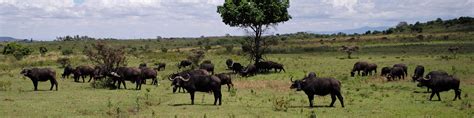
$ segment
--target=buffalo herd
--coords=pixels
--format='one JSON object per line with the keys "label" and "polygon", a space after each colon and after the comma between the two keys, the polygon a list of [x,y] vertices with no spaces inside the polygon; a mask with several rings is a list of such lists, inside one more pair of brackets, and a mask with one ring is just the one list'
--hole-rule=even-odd
{"label": "buffalo herd", "polygon": [[[254,64],[250,64],[244,67],[241,63],[233,61],[232,59],[227,59],[225,63],[226,68],[232,72],[220,73],[215,74],[215,66],[210,60],[206,60],[201,63],[197,69],[187,69],[168,75],[168,79],[170,80],[173,87],[173,93],[178,92],[186,92],[190,94],[191,104],[194,104],[194,100],[195,92],[206,92],[214,94],[214,105],[222,105],[222,99],[221,86],[226,85],[229,92],[234,85],[232,82],[232,75],[236,74],[245,77],[252,76],[258,73],[281,72],[286,72],[284,65],[273,61],[261,61]],[[146,63],[142,63],[137,67],[118,67],[114,69],[108,69],[104,66],[99,66],[81,65],[74,67],[68,64],[64,69],[61,78],[66,79],[73,74],[74,81],[78,83],[82,77],[82,83],[85,83],[85,78],[89,78],[88,82],[99,80],[107,77],[112,79],[114,85],[117,83],[118,90],[122,86],[126,89],[126,80],[136,84],[135,90],[140,90],[142,85],[145,84],[147,79],[151,80],[151,85],[158,85],[158,71],[165,70],[166,63],[155,63],[154,67],[147,67]],[[340,81],[334,78],[328,77],[318,77],[315,72],[310,72],[304,78],[297,80],[290,79],[292,83],[290,88],[299,91],[304,91],[309,100],[309,106],[313,108],[314,95],[324,96],[331,95],[332,103],[328,106],[333,107],[337,98],[343,108],[344,102],[341,90],[342,85]],[[461,99],[461,95],[460,82],[458,78],[443,71],[431,71],[425,76],[425,67],[421,65],[417,65],[412,76],[412,82],[418,82],[417,87],[427,87],[429,92],[431,88],[431,95],[429,99],[430,101],[436,93],[438,100],[441,100],[439,93],[443,91],[447,91],[452,89],[456,92],[453,100]],[[51,81],[51,91],[55,85],[57,91],[58,89],[58,84],[55,70],[48,68],[26,68],[21,71],[21,74],[31,79],[33,83],[35,92],[37,90],[38,82]],[[408,75],[408,69],[407,64],[399,63],[392,66],[388,66],[381,68],[380,75],[389,81],[404,80]],[[377,64],[364,61],[359,61],[354,64],[350,74],[351,77],[357,76],[373,76],[377,74]],[[186,60],[178,62],[177,66],[180,70],[193,64],[192,61]]]}

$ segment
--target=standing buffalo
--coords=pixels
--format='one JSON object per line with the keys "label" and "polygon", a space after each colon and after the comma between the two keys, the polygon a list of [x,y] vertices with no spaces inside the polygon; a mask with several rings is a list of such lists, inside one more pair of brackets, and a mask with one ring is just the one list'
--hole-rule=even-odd
{"label": "standing buffalo", "polygon": [[69,78],[69,76],[73,73],[74,69],[71,65],[67,65],[64,69],[62,75],[61,74],[62,78],[63,79]]}
{"label": "standing buffalo", "polygon": [[232,66],[234,63],[232,59],[227,59],[225,63],[226,63],[227,67],[229,70],[232,69]]}
{"label": "standing buffalo", "polygon": [[194,104],[194,100],[195,92],[212,92],[214,95],[215,100],[214,101],[214,105],[216,105],[218,100],[220,106],[222,101],[221,86],[221,80],[217,77],[213,75],[201,75],[179,74],[173,78],[173,80],[177,80],[177,85],[182,87],[187,90],[190,94],[191,98],[191,104]]}
{"label": "standing buffalo", "polygon": [[189,60],[182,60],[178,65],[178,67],[179,69],[184,68],[191,65],[193,63]]}
{"label": "standing buffalo", "polygon": [[405,76],[407,76],[408,75],[407,70],[408,72],[407,68],[408,69],[406,65],[402,63],[398,64],[393,65],[393,67],[401,67],[403,69],[404,75]]}
{"label": "standing buffalo", "polygon": [[240,73],[243,69],[244,67],[239,63],[233,63],[232,66],[232,70],[236,73]]}
{"label": "standing buffalo", "polygon": [[214,74],[214,64],[213,64],[209,62],[210,63],[204,63],[203,61],[202,65],[201,63],[199,69],[203,69],[206,70],[212,74]]}
{"label": "standing buffalo", "polygon": [[242,70],[240,74],[242,74],[240,75],[246,77],[255,75],[258,71],[258,70],[255,65],[251,64],[249,64],[246,68]]}
{"label": "standing buffalo", "polygon": [[[436,77],[449,76],[449,74],[447,72],[443,71],[432,71],[428,73],[425,77],[425,78]],[[419,79],[423,79],[423,76],[421,76],[416,79],[418,82]],[[427,92],[431,91],[429,89],[431,88],[427,87]]]}
{"label": "standing buffalo", "polygon": [[53,69],[49,68],[33,68],[29,69],[23,69],[20,74],[21,74],[31,79],[33,83],[34,86],[34,90],[37,91],[38,81],[42,82],[50,80],[51,84],[50,90],[52,90],[54,85],[56,88],[56,92],[58,89],[58,83],[56,79],[56,73]]}
{"label": "standing buffalo", "polygon": [[140,69],[136,68],[128,67],[120,67],[116,69],[116,71],[110,73],[111,76],[114,77],[114,84],[116,80],[117,82],[118,80],[118,88],[120,89],[121,82],[123,84],[125,89],[127,89],[126,87],[125,80],[130,81],[133,83],[137,82],[136,83],[136,88],[137,90],[141,90],[141,85],[142,79],[141,74],[142,74]]}
{"label": "standing buffalo", "polygon": [[413,82],[415,82],[418,78],[423,77],[425,69],[424,70],[424,66],[420,65],[416,65],[418,66],[416,67],[414,73],[412,77]]}
{"label": "standing buffalo", "polygon": [[398,78],[400,81],[400,79],[404,79],[405,78],[404,69],[400,67],[393,67],[390,72],[387,78],[389,81],[394,80],[396,78]]}
{"label": "standing buffalo", "polygon": [[359,76],[360,75],[360,71],[366,71],[364,70],[368,67],[368,63],[364,61],[360,61],[355,63],[351,72],[351,77],[354,77],[356,70]]}
{"label": "standing buffalo", "polygon": [[392,68],[390,67],[383,67],[381,70],[381,76],[388,76],[386,75],[390,74]]}
{"label": "standing buffalo", "polygon": [[460,82],[457,78],[451,75],[444,75],[444,73],[442,72],[430,72],[430,74],[428,74],[426,78],[418,79],[418,83],[419,82],[417,86],[420,87],[425,86],[431,89],[432,91],[431,96],[430,94],[430,99],[431,101],[433,97],[435,93],[436,94],[440,102],[441,100],[439,93],[439,92],[448,91],[452,88],[455,92],[455,96],[453,100],[454,102],[457,98],[460,99],[461,99],[460,94],[461,96]]}
{"label": "standing buffalo", "polygon": [[278,69],[278,72],[281,72],[283,70],[285,73],[284,65],[276,62],[270,61],[269,60],[270,66],[270,67],[272,70],[273,68],[276,73]]}
{"label": "standing buffalo", "polygon": [[154,69],[158,71],[165,70],[166,66],[166,64],[164,63],[155,63],[156,68]]}
{"label": "standing buffalo", "polygon": [[267,61],[263,61],[255,63],[255,66],[259,73],[260,72],[269,72],[269,71],[271,68],[271,62]]}
{"label": "standing buffalo", "polygon": [[89,77],[88,83],[89,82],[90,82],[94,76],[94,73],[95,69],[91,66],[86,65],[82,65],[77,67],[76,68],[74,72],[73,72],[76,83],[77,82],[79,81],[79,77],[81,77],[83,80],[84,83],[86,81],[84,80],[88,75]]}
{"label": "standing buffalo", "polygon": [[[197,69],[199,70],[188,70],[180,72],[181,73],[172,74],[167,78],[171,81],[172,81],[171,85],[173,86],[173,93],[177,92],[175,91],[181,92],[182,86],[178,85],[177,82],[179,80],[175,79],[172,79],[180,75],[184,75],[188,74],[192,76],[199,75],[210,75],[208,71],[201,69]],[[183,91],[184,93],[184,90]]]}
{"label": "standing buffalo", "polygon": [[[367,75],[375,75],[377,72],[377,65],[373,63],[369,63],[365,69],[363,73],[364,76],[364,74]],[[371,73],[374,71],[374,74]]]}
{"label": "standing buffalo", "polygon": [[216,74],[216,75],[221,81],[221,85],[227,85],[228,89],[229,92],[232,85],[232,87],[235,85],[233,85],[231,77],[227,74],[225,73],[219,73],[221,74]]}
{"label": "standing buffalo", "polygon": [[154,70],[154,69],[146,67],[142,67],[140,68],[141,70],[141,78],[143,82],[141,83],[146,84],[146,79],[152,79],[151,85],[156,85],[158,84],[157,75],[157,71]]}
{"label": "standing buffalo", "polygon": [[292,78],[290,79],[292,82],[291,89],[297,89],[297,91],[299,91],[303,90],[306,94],[308,97],[310,105],[310,107],[314,107],[313,106],[314,95],[324,96],[330,94],[331,96],[332,101],[330,105],[328,106],[333,107],[334,103],[336,100],[336,95],[340,102],[342,107],[344,107],[343,96],[342,98],[341,91],[341,82],[333,78],[318,78],[314,77],[316,78],[305,78],[301,80],[297,80],[293,81]]}

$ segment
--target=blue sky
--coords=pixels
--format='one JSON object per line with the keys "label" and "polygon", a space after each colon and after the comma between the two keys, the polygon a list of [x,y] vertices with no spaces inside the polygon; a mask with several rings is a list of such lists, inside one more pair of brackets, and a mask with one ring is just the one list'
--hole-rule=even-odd
{"label": "blue sky", "polygon": [[[237,35],[245,35],[245,30],[226,26],[216,12],[216,6],[221,5],[224,0],[0,0],[0,36],[9,36],[17,38],[31,38],[39,40],[53,40],[56,36],[73,35],[86,35],[94,37],[133,38],[153,38],[157,36],[168,37],[186,37],[213,36],[221,36],[226,34]],[[363,27],[395,26],[400,21],[414,22],[431,20],[436,18],[449,19],[461,16],[474,16],[474,0],[291,0],[289,11],[293,18],[289,21],[279,25],[274,29],[267,32],[268,34],[283,33],[289,33],[301,31],[333,31]]]}

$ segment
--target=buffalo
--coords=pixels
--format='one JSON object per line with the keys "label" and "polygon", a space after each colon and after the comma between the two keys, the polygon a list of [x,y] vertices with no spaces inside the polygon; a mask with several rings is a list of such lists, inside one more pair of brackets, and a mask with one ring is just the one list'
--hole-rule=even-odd
{"label": "buffalo", "polygon": [[212,92],[214,95],[215,100],[214,101],[214,105],[217,105],[217,101],[219,101],[219,105],[223,104],[222,103],[221,83],[221,81],[217,76],[211,75],[192,75],[185,73],[187,74],[179,74],[173,78],[173,80],[177,80],[177,85],[182,87],[187,90],[189,94],[190,92],[191,100],[191,104],[194,104],[194,100],[195,92]]}
{"label": "buffalo", "polygon": [[142,67],[140,68],[141,70],[141,77],[143,82],[141,83],[146,84],[146,79],[152,79],[151,85],[156,85],[158,84],[157,75],[157,71],[154,70],[154,69],[146,67]]}
{"label": "buffalo", "polygon": [[73,73],[75,81],[78,82],[80,77],[81,78],[83,79],[83,82],[85,82],[85,79],[88,75],[89,77],[88,83],[89,82],[90,82],[94,76],[94,73],[95,69],[91,66],[86,65],[82,65],[77,67],[76,68]]}
{"label": "buffalo", "polygon": [[441,99],[439,93],[439,92],[448,91],[452,89],[454,90],[455,94],[453,101],[454,101],[457,99],[461,99],[461,97],[460,80],[457,78],[451,75],[445,75],[445,72],[435,72],[431,71],[425,78],[422,78],[418,79],[419,84],[418,82],[417,86],[420,87],[426,86],[432,90],[429,101],[430,99],[431,101],[435,93],[437,96],[439,101],[441,101]]}
{"label": "buffalo", "polygon": [[388,75],[387,79],[390,81],[395,79],[396,78],[400,79],[398,80],[402,79],[405,79],[404,69],[400,67],[393,67]]}
{"label": "buffalo", "polygon": [[295,89],[299,91],[303,90],[306,94],[308,96],[309,102],[310,107],[314,107],[313,106],[314,95],[324,96],[330,94],[331,96],[332,101],[330,105],[328,106],[333,107],[335,100],[336,102],[336,96],[340,102],[342,107],[344,107],[343,96],[342,98],[341,91],[341,83],[339,80],[332,78],[323,78],[315,77],[311,78],[307,77],[301,80],[297,80],[293,81],[293,78],[289,79],[292,81],[291,89]]}
{"label": "buffalo", "polygon": [[402,63],[399,64],[396,64],[392,66],[395,67],[401,67],[403,69],[404,75],[405,76],[409,75],[408,74],[407,72],[408,72],[407,68],[408,69],[406,65]]}
{"label": "buffalo", "polygon": [[199,69],[203,69],[206,70],[212,74],[214,74],[214,64],[213,64],[209,62],[210,63],[204,63],[204,62],[200,64]]}
{"label": "buffalo", "polygon": [[390,73],[392,68],[390,67],[383,67],[381,70],[381,76],[386,76]]}
{"label": "buffalo", "polygon": [[242,74],[240,75],[246,77],[255,75],[258,71],[258,70],[255,65],[251,64],[250,63],[247,67],[242,70],[240,74]]}
{"label": "buffalo", "polygon": [[270,61],[269,60],[270,66],[270,67],[272,70],[273,68],[276,73],[278,69],[278,72],[281,72],[283,70],[285,73],[284,65],[276,62]]}
{"label": "buffalo", "polygon": [[232,66],[234,63],[232,59],[227,59],[225,63],[226,63],[228,69],[231,70],[232,68]]}
{"label": "buffalo", "polygon": [[316,78],[317,76],[315,72],[312,72],[308,73],[309,74],[305,77],[308,78]]}
{"label": "buffalo", "polygon": [[[201,69],[197,69],[199,70],[189,70],[183,71],[179,73],[169,75],[168,79],[173,82],[171,84],[173,87],[173,93],[177,92],[175,91],[181,92],[182,87],[177,84],[178,79],[172,79],[180,75],[184,75],[188,74],[192,76],[197,75],[210,75],[208,71]],[[184,88],[183,91],[184,93]]]}
{"label": "buffalo", "polygon": [[236,73],[240,73],[243,69],[244,67],[239,63],[233,63],[232,66],[232,70]]}
{"label": "buffalo", "polygon": [[368,63],[364,61],[360,61],[355,63],[351,72],[351,77],[354,77],[356,70],[358,74],[359,75],[360,75],[360,71],[365,71],[366,67],[367,69]]}
{"label": "buffalo", "polygon": [[[449,76],[449,74],[447,72],[443,71],[432,71],[428,73],[425,77],[425,78],[434,77]],[[420,76],[415,80],[423,79],[423,75],[421,76]],[[430,88],[428,87],[427,87],[427,91],[428,93]]]}
{"label": "buffalo", "polygon": [[255,65],[256,69],[260,72],[269,72],[269,71],[271,68],[271,62],[267,61],[263,61],[255,63]]}
{"label": "buffalo", "polygon": [[193,63],[189,60],[182,60],[178,65],[178,69],[184,68],[191,65]]}
{"label": "buffalo", "polygon": [[56,88],[56,92],[58,89],[58,83],[56,79],[56,74],[55,70],[54,70],[50,68],[32,68],[30,69],[23,69],[20,74],[21,74],[31,79],[33,83],[34,87],[34,90],[37,91],[38,81],[41,82],[47,81],[49,80],[51,84],[50,90],[53,90],[54,85]]}
{"label": "buffalo", "polygon": [[416,67],[414,73],[412,77],[413,82],[415,82],[418,78],[423,77],[425,69],[424,70],[424,66],[420,65],[416,65],[418,66]]}
{"label": "buffalo", "polygon": [[125,80],[130,81],[133,83],[137,82],[136,83],[136,90],[141,90],[141,85],[142,79],[141,74],[142,74],[140,69],[136,68],[128,67],[120,67],[115,70],[115,71],[110,73],[114,80],[114,84],[117,80],[118,82],[118,89],[120,89],[121,82],[123,84],[125,89],[127,89],[126,87]]}
{"label": "buffalo", "polygon": [[165,70],[166,66],[166,64],[164,63],[155,63],[156,68],[154,69],[158,71]]}
{"label": "buffalo", "polygon": [[215,75],[221,80],[221,85],[227,85],[228,89],[229,92],[230,90],[230,88],[234,86],[232,82],[232,80],[230,76],[228,75],[230,74],[224,73],[220,73]]}
{"label": "buffalo", "polygon": [[367,75],[372,75],[372,72],[374,72],[374,76],[377,72],[377,65],[373,63],[369,63],[365,69],[363,73],[364,76],[364,74]]}
{"label": "buffalo", "polygon": [[70,78],[68,77],[73,73],[74,69],[71,65],[67,65],[64,69],[62,74],[61,75],[62,79]]}

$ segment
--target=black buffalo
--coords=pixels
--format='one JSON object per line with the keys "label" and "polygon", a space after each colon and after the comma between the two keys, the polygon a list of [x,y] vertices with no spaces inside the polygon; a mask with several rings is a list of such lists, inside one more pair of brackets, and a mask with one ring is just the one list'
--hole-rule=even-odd
{"label": "black buffalo", "polygon": [[142,74],[140,69],[131,67],[120,67],[115,70],[115,71],[110,73],[110,74],[114,79],[114,84],[117,80],[118,82],[118,89],[120,89],[120,85],[123,84],[125,89],[127,89],[126,86],[125,81],[131,81],[132,83],[136,83],[136,90],[141,90],[141,85],[142,79],[141,74]]}
{"label": "black buffalo", "polygon": [[[449,74],[447,72],[443,71],[432,71],[428,73],[425,77],[426,78],[434,77],[449,76]],[[423,79],[423,76],[421,76],[416,79],[416,80]],[[431,91],[430,90],[429,86],[428,88],[427,86],[427,92]]]}
{"label": "black buffalo", "polygon": [[146,67],[142,67],[140,68],[141,70],[141,78],[143,82],[141,83],[146,84],[146,79],[150,79],[152,80],[151,85],[156,85],[158,84],[157,75],[157,71],[154,70],[154,69]]}
{"label": "black buffalo", "polygon": [[[188,74],[192,76],[197,75],[211,75],[208,71],[201,69],[197,69],[199,70],[188,70],[173,74],[169,75],[168,79],[173,82],[171,84],[173,87],[173,93],[177,92],[175,91],[181,92],[182,87],[179,85],[177,83],[178,80],[174,79],[172,79],[180,75],[184,75]],[[185,92],[184,88],[183,91],[184,92]]]}
{"label": "black buffalo", "polygon": [[54,85],[56,88],[56,92],[58,89],[58,83],[56,79],[56,73],[53,69],[49,68],[32,68],[30,69],[23,69],[20,74],[21,74],[31,79],[33,83],[34,87],[34,90],[37,91],[38,82],[40,81],[41,82],[48,81],[48,79],[51,83],[50,91],[51,90],[52,90]]}
{"label": "black buffalo", "polygon": [[269,72],[269,71],[271,68],[271,62],[267,61],[262,61],[255,63],[255,65],[256,69],[260,72]]}
{"label": "black buffalo", "polygon": [[257,74],[258,70],[256,66],[252,64],[250,64],[240,72],[241,76],[248,77],[248,76],[252,76],[256,74]]}
{"label": "black buffalo", "polygon": [[95,69],[91,66],[86,65],[82,65],[77,67],[76,68],[73,73],[75,81],[74,79],[74,81],[78,82],[80,77],[81,79],[82,77],[83,82],[85,82],[85,78],[88,77],[89,77],[88,83],[89,82],[93,79],[94,75],[94,73]]}
{"label": "black buffalo", "polygon": [[354,77],[356,70],[359,76],[360,75],[360,71],[365,71],[366,67],[367,69],[368,63],[364,61],[360,61],[355,63],[351,72],[351,77]]}
{"label": "black buffalo", "polygon": [[227,59],[225,63],[226,63],[227,68],[230,70],[232,69],[232,66],[234,63],[232,59]]}
{"label": "black buffalo", "polygon": [[166,66],[166,64],[164,63],[155,63],[156,68],[155,69],[155,70],[160,71],[165,70]]}
{"label": "black buffalo", "polygon": [[73,73],[74,69],[71,65],[67,65],[64,69],[62,74],[61,75],[62,79],[70,78],[68,77]]}
{"label": "black buffalo", "polygon": [[[364,74],[367,75],[375,75],[377,72],[377,65],[373,63],[369,63],[365,69],[363,73],[364,76]],[[374,73],[375,74],[372,73],[373,71]]]}
{"label": "black buffalo", "polygon": [[408,74],[407,71],[408,73],[408,68],[405,64],[401,63],[400,64],[396,64],[392,66],[395,67],[401,67],[403,69],[404,75],[405,76],[409,75]]}
{"label": "black buffalo", "polygon": [[179,69],[184,68],[191,65],[193,63],[189,60],[182,60],[178,65],[178,67]]}
{"label": "black buffalo", "polygon": [[394,79],[397,78],[400,80],[400,79],[404,79],[405,77],[404,69],[400,67],[393,67],[388,75],[387,79],[390,81],[392,80],[396,80]]}
{"label": "black buffalo", "polygon": [[191,104],[194,104],[194,100],[195,92],[212,92],[214,95],[215,100],[214,101],[214,105],[216,105],[218,100],[220,106],[222,101],[221,86],[221,81],[217,76],[211,75],[201,75],[179,74],[173,78],[173,80],[177,80],[177,85],[182,87],[187,90],[190,94],[191,98]]}
{"label": "black buffalo", "polygon": [[214,64],[210,63],[204,63],[204,62],[200,64],[199,69],[203,69],[206,70],[212,74],[214,74]]}
{"label": "black buffalo", "polygon": [[236,73],[240,73],[243,69],[244,67],[239,63],[233,63],[232,66],[232,70]]}
{"label": "black buffalo", "polygon": [[225,73],[220,73],[215,75],[221,80],[221,85],[227,85],[228,89],[229,92],[230,90],[230,88],[234,86],[232,82],[232,80],[229,74]]}
{"label": "black buffalo", "polygon": [[388,74],[390,74],[392,68],[390,67],[383,67],[381,70],[381,76],[388,76]]}
{"label": "black buffalo", "polygon": [[447,75],[443,74],[446,72],[430,72],[430,74],[428,74],[426,78],[424,78],[418,79],[418,83],[419,82],[417,86],[420,87],[425,86],[431,89],[432,92],[431,93],[429,101],[430,99],[431,101],[435,93],[437,96],[439,101],[441,101],[441,99],[439,93],[439,92],[448,91],[452,89],[455,91],[455,95],[453,100],[454,102],[457,98],[460,99],[461,99],[460,94],[461,96],[460,81],[460,80],[455,77],[451,75]]}
{"label": "black buffalo", "polygon": [[303,90],[306,94],[308,96],[309,102],[310,107],[314,107],[313,106],[314,95],[324,96],[330,94],[331,96],[332,101],[330,105],[328,106],[333,107],[335,100],[336,102],[336,96],[340,102],[342,107],[344,107],[343,96],[342,98],[341,91],[341,83],[337,79],[331,78],[317,78],[319,77],[309,78],[307,77],[301,80],[297,80],[293,81],[291,77],[292,84],[290,88],[299,91]]}
{"label": "black buffalo", "polygon": [[414,73],[412,77],[413,82],[415,82],[418,78],[423,77],[425,69],[424,70],[424,66],[420,65],[416,65],[418,66],[416,67]]}
{"label": "black buffalo", "polygon": [[278,69],[278,72],[281,72],[283,70],[285,73],[284,65],[276,62],[270,61],[269,60],[270,65],[270,69],[274,69],[274,70],[276,73]]}
{"label": "black buffalo", "polygon": [[309,74],[305,77],[308,78],[316,78],[317,76],[315,72],[312,72],[308,73]]}

